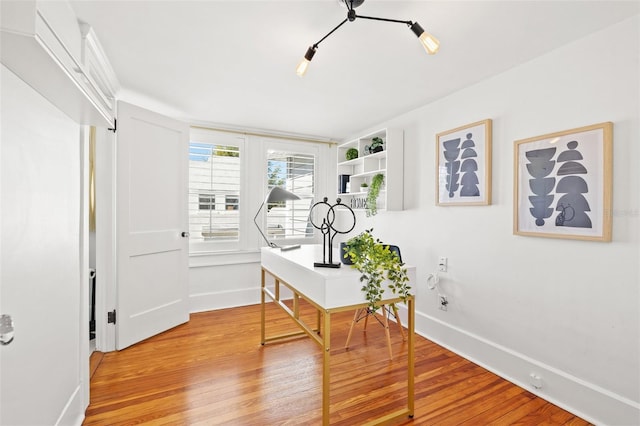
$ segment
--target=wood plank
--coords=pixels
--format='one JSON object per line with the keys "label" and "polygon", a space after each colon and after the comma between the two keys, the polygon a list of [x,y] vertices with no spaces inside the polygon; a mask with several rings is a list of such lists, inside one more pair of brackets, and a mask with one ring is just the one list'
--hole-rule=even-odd
{"label": "wood plank", "polygon": [[[128,425],[142,423],[157,425],[254,425],[305,425],[321,423],[321,403],[322,355],[317,345],[307,337],[276,344],[260,345],[260,305],[244,307],[192,314],[189,322],[121,351],[104,354],[91,380],[91,401],[86,413],[85,425]],[[416,335],[415,375],[416,391],[415,418],[394,422],[402,425],[505,424],[567,424],[580,426],[588,423],[421,337]],[[349,350],[343,349],[353,312],[332,314],[331,343],[331,424],[353,426],[406,408],[406,366],[407,346],[395,326],[390,330],[394,357],[389,359],[383,328],[373,320],[366,330],[354,329]],[[296,327],[280,309],[269,304],[266,308],[268,335],[296,331]],[[315,313],[307,304],[300,302],[300,315],[311,324],[315,323]]]}

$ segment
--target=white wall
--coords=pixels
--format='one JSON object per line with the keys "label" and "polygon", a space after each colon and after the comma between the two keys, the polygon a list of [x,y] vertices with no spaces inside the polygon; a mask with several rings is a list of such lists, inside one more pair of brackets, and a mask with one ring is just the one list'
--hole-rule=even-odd
{"label": "white wall", "polygon": [[[373,218],[358,217],[360,230],[374,226],[374,233],[385,242],[400,245],[405,262],[418,266],[417,305],[417,331],[548,399],[592,421],[604,424],[640,424],[640,306],[639,193],[640,182],[638,137],[640,133],[639,40],[639,20],[636,16],[494,77],[372,128],[359,131],[354,137],[382,127],[401,127],[405,136],[405,212],[386,212]],[[512,236],[513,144],[515,140],[606,121],[614,122],[614,181],[613,242],[607,243]],[[493,119],[493,205],[480,207],[435,207],[435,133],[487,118]],[[436,269],[438,255],[449,257],[449,270],[439,283],[450,302],[448,312],[437,310],[436,293],[426,289],[426,275]],[[527,381],[531,372],[541,375],[544,388],[536,391]]]}

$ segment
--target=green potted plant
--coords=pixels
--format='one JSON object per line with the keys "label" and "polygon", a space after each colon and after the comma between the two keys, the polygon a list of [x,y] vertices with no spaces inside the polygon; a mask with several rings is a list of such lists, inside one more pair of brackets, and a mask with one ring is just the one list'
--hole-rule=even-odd
{"label": "green potted plant", "polygon": [[372,142],[369,148],[369,153],[374,153],[382,151],[384,148],[384,142],[382,138],[378,137],[374,137],[373,139],[372,137]]}
{"label": "green potted plant", "polygon": [[365,192],[368,191],[368,184],[366,182],[362,182],[360,185],[360,190],[361,192]]}
{"label": "green potted plant", "polygon": [[377,199],[379,195],[380,189],[383,183],[385,178],[384,174],[375,174],[371,180],[367,195],[366,212],[367,217],[377,215]]}
{"label": "green potted plant", "polygon": [[385,290],[382,284],[388,279],[388,288],[402,300],[406,301],[410,294],[409,278],[406,270],[397,253],[390,251],[388,245],[384,245],[379,239],[375,239],[372,234],[373,229],[369,229],[350,239],[342,246],[343,256],[347,261],[342,263],[350,264],[362,274],[360,280],[363,284],[362,290],[371,309],[377,309],[377,305],[383,298]]}
{"label": "green potted plant", "polygon": [[350,148],[346,151],[345,156],[346,160],[350,160],[358,158],[358,150],[355,148]]}

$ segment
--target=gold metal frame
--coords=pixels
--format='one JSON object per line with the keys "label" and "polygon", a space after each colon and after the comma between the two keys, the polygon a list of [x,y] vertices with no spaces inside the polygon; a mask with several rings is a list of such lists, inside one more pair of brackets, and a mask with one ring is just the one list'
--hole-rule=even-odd
{"label": "gold metal frame", "polygon": [[[262,266],[261,271],[261,344],[307,335],[323,349],[322,410],[322,422],[323,426],[329,425],[330,415],[330,345],[331,315],[334,313],[358,309],[367,307],[367,303],[325,309]],[[406,301],[408,309],[408,324],[407,389],[407,408],[389,414],[366,424],[369,425],[376,425],[388,423],[395,420],[408,417],[412,418],[414,414],[415,382],[414,376],[415,372],[415,305],[414,296],[410,296]],[[284,311],[300,327],[302,331],[267,337],[265,328],[266,320],[266,314],[265,310],[266,296]],[[317,310],[316,328],[312,328],[299,318],[299,305],[300,297],[311,305]],[[287,287],[293,294],[293,304],[292,308],[283,303],[280,297],[280,284]],[[275,281],[274,293],[266,287],[266,274],[271,275]],[[401,302],[400,298],[380,300],[378,306]]]}

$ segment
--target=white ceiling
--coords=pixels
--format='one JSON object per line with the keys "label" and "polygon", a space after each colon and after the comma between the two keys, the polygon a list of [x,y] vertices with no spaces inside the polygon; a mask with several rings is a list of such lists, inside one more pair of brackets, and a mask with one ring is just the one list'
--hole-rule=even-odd
{"label": "white ceiling", "polygon": [[71,2],[79,17],[93,26],[113,66],[120,84],[119,97],[187,121],[229,127],[275,131],[339,139],[430,102],[527,61],[639,12],[639,1],[392,1],[368,0],[356,10],[361,15],[416,21],[441,40],[440,52],[433,56],[427,55],[412,32],[403,24],[359,20],[347,23],[321,43],[305,77],[297,77],[294,69],[308,47],[319,40],[346,17],[346,10],[337,0],[243,1],[86,1],[77,0]]}

